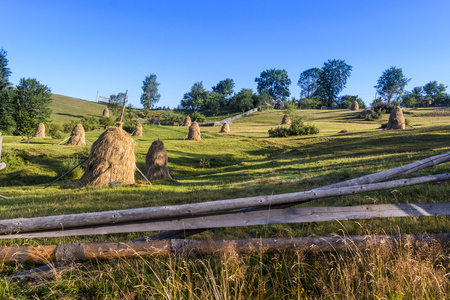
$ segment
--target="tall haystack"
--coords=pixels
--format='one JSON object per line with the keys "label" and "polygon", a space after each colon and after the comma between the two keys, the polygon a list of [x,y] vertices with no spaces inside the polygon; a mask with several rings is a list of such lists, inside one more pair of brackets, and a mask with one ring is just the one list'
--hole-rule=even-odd
{"label": "tall haystack", "polygon": [[386,128],[386,130],[395,129],[405,129],[406,127],[405,121],[402,110],[400,107],[396,107],[391,113],[389,119],[388,124]]}
{"label": "tall haystack", "polygon": [[45,125],[43,123],[39,123],[37,127],[36,128],[34,135],[34,137],[45,137]]}
{"label": "tall haystack", "polygon": [[201,137],[200,128],[197,122],[195,121],[194,121],[189,128],[189,131],[187,139],[189,140],[193,140],[197,141],[201,140]]}
{"label": "tall haystack", "polygon": [[167,165],[168,160],[167,153],[164,146],[164,143],[158,139],[158,140],[154,141],[150,147],[146,156],[146,160],[144,172],[145,176],[150,180],[167,179],[171,179]]}
{"label": "tall haystack", "polygon": [[109,109],[106,107],[103,112],[102,116],[107,117],[109,117]]}
{"label": "tall haystack", "polygon": [[219,133],[230,133],[230,128],[228,123],[226,122],[225,122],[222,127]]}
{"label": "tall haystack", "polygon": [[111,182],[120,182],[124,184],[135,184],[134,174],[136,168],[134,151],[135,145],[134,140],[123,129],[116,127],[111,127],[101,134],[97,141],[93,143],[89,157],[87,169],[79,181],[78,186],[105,187]]}
{"label": "tall haystack", "polygon": [[354,101],[351,106],[351,110],[354,111],[360,110],[359,109],[359,103],[356,101]]}
{"label": "tall haystack", "polygon": [[285,114],[282,119],[281,123],[280,123],[281,125],[286,124],[291,124],[291,120],[289,116],[286,114]]}
{"label": "tall haystack", "polygon": [[137,124],[133,132],[132,136],[141,137],[143,136],[143,127],[141,123],[137,123]]}
{"label": "tall haystack", "polygon": [[185,119],[183,126],[187,127],[191,126],[192,123],[191,120],[190,116],[187,116]]}
{"label": "tall haystack", "polygon": [[85,131],[83,126],[81,125],[83,124],[77,124],[73,129],[71,133],[71,135],[66,145],[80,146],[84,146],[86,145],[85,138]]}

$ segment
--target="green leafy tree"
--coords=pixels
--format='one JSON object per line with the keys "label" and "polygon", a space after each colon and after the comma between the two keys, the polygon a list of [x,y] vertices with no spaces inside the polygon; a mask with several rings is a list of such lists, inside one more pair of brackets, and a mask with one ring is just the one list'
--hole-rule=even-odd
{"label": "green leafy tree", "polygon": [[265,93],[261,94],[253,94],[252,98],[253,100],[253,107],[255,108],[259,107],[263,109],[272,107],[275,103],[275,102],[271,96]]}
{"label": "green leafy tree", "polygon": [[321,106],[321,101],[317,98],[303,98],[299,100],[298,105],[301,108],[317,108]]}
{"label": "green leafy tree", "polygon": [[423,101],[423,92],[422,87],[418,86],[420,87],[414,87],[412,91],[410,92],[406,92],[401,98],[401,105],[408,107],[412,107],[419,104]]}
{"label": "green leafy tree", "polygon": [[192,110],[200,109],[202,108],[205,101],[207,91],[205,89],[201,80],[200,82],[194,83],[194,84],[191,88],[190,92],[184,94],[184,96],[182,100],[181,101],[181,106],[186,109],[194,109]]}
{"label": "green leafy tree", "polygon": [[275,100],[281,100],[282,97],[287,97],[290,95],[289,88],[290,83],[291,85],[291,81],[289,78],[286,70],[276,69],[268,69],[260,73],[260,77],[255,78],[255,82],[257,83],[257,89],[260,94],[267,94],[271,96]]}
{"label": "green leafy tree", "polygon": [[321,69],[317,68],[311,68],[301,73],[297,84],[301,89],[300,97],[303,98],[312,98],[316,95],[319,85],[318,87],[318,82],[321,71]]}
{"label": "green leafy tree", "polygon": [[423,91],[425,95],[425,101],[426,101],[430,104],[438,104],[440,99],[444,97],[444,93],[447,87],[442,84],[438,84],[438,82],[436,81],[432,81],[423,86]]}
{"label": "green leafy tree", "polygon": [[251,89],[247,89],[243,88],[242,90],[231,99],[231,107],[239,109],[244,112],[245,111],[253,108],[254,102],[253,96],[253,92]]}
{"label": "green leafy tree", "polygon": [[5,88],[10,86],[8,79],[11,74],[11,73],[10,69],[6,66],[8,66],[8,60],[6,57],[7,53],[2,47],[0,50],[0,91],[4,89]]}
{"label": "green leafy tree", "polygon": [[385,70],[382,75],[378,80],[376,85],[374,86],[378,94],[385,98],[390,105],[391,101],[396,101],[402,94],[407,84],[410,80],[404,76],[401,68],[391,67]]}
{"label": "green leafy tree", "polygon": [[38,123],[44,123],[48,121],[52,112],[49,106],[52,100],[51,97],[51,90],[46,86],[41,84],[35,79],[29,79],[21,78],[18,86],[16,87],[11,95],[12,99],[13,117],[16,124],[15,134],[22,135],[28,135],[30,131],[34,130]]}
{"label": "green leafy tree", "polygon": [[356,95],[344,95],[340,97],[337,102],[338,107],[341,108],[350,109],[354,101],[357,101],[359,108],[364,108],[366,107],[364,101]]}
{"label": "green leafy tree", "polygon": [[154,74],[149,75],[151,76],[146,76],[142,87],[143,92],[140,98],[140,101],[144,108],[145,109],[150,109],[154,107],[156,103],[160,100],[161,95],[158,92],[158,86],[160,85],[157,81],[157,76]]}
{"label": "green leafy tree", "polygon": [[217,93],[221,94],[225,96],[225,99],[229,100],[234,92],[234,88],[235,84],[233,80],[234,79],[227,78],[227,79],[220,81],[216,86],[212,87],[212,90]]}
{"label": "green leafy tree", "polygon": [[337,99],[339,93],[344,89],[352,70],[352,66],[346,64],[344,60],[338,60],[334,59],[324,63],[318,78],[317,82],[318,88],[317,92],[320,98],[323,99],[323,104],[329,107],[333,106],[333,105]]}
{"label": "green leafy tree", "polygon": [[118,120],[120,117],[122,111],[123,105],[125,99],[126,93],[121,93],[123,92],[116,94],[114,94],[110,95],[109,104],[108,102],[108,107],[111,112],[116,118]]}

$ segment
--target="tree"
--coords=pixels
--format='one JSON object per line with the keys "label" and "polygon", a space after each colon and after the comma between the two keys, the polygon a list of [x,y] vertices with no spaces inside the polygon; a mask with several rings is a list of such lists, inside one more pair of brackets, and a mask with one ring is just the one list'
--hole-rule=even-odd
{"label": "tree", "polygon": [[108,107],[113,115],[116,116],[117,119],[119,119],[122,111],[123,105],[125,99],[126,93],[120,92],[122,93],[114,94],[110,95],[109,104],[108,102]]}
{"label": "tree", "polygon": [[154,107],[156,103],[160,100],[160,96],[162,96],[158,93],[158,89],[159,83],[155,80],[157,80],[157,76],[154,74],[149,75],[151,76],[146,76],[142,87],[143,92],[140,98],[140,101],[144,108],[145,109],[150,109]]}
{"label": "tree", "polygon": [[324,63],[318,78],[317,82],[318,88],[317,92],[320,98],[324,100],[324,104],[331,108],[337,99],[339,93],[344,89],[352,70],[352,66],[346,64],[344,60],[338,60],[334,59]]}
{"label": "tree", "polygon": [[318,89],[318,81],[321,71],[321,69],[317,68],[311,68],[301,73],[297,84],[301,89],[300,98],[312,98],[315,96]]}
{"label": "tree", "polygon": [[9,87],[10,83],[9,83],[8,79],[11,73],[9,68],[7,67],[8,63],[8,59],[6,57],[7,53],[2,47],[0,50],[0,91],[7,87]]}
{"label": "tree", "polygon": [[227,100],[229,100],[229,99],[234,92],[234,90],[233,89],[235,85],[233,79],[227,78],[227,79],[220,81],[216,86],[212,87],[212,89],[213,91],[218,93],[224,95]]}
{"label": "tree", "polygon": [[46,86],[41,84],[35,79],[29,79],[21,78],[19,84],[12,94],[13,117],[16,124],[15,134],[22,135],[28,135],[30,131],[34,129],[38,123],[45,123],[50,117],[52,112],[49,106],[52,100],[51,97],[51,90]]}
{"label": "tree", "polygon": [[354,101],[358,102],[359,108],[364,108],[366,107],[365,104],[362,99],[357,96],[359,95],[344,95],[339,98],[337,102],[338,107],[341,108],[350,109]]}
{"label": "tree", "polygon": [[243,112],[252,108],[253,108],[253,100],[254,102],[253,96],[253,92],[251,89],[247,89],[243,88],[242,90],[231,99],[231,105],[235,108],[237,108],[243,111]]}
{"label": "tree", "polygon": [[402,94],[406,85],[411,80],[404,76],[401,68],[391,67],[385,70],[382,75],[378,80],[376,86],[375,86],[377,93],[387,100],[389,105],[392,101],[396,101]]}
{"label": "tree", "polygon": [[412,91],[410,92],[406,92],[401,98],[401,104],[404,106],[408,107],[412,107],[419,104],[423,101],[423,96],[422,87],[418,86],[419,87],[414,87]]}
{"label": "tree", "polygon": [[194,83],[194,84],[191,88],[190,92],[184,94],[183,98],[181,101],[181,106],[186,109],[193,109],[193,110],[202,108],[205,101],[204,101],[207,95],[206,96],[206,91],[201,80],[200,82]]}
{"label": "tree", "polygon": [[260,77],[255,78],[255,82],[257,82],[257,89],[260,94],[268,93],[274,100],[281,100],[282,97],[287,97],[290,95],[289,88],[291,81],[288,76],[286,70],[276,69],[268,69],[260,73]]}
{"label": "tree", "polygon": [[441,98],[443,98],[444,94],[445,91],[447,87],[442,84],[438,84],[437,81],[432,81],[428,83],[423,87],[423,91],[425,95],[425,100],[430,104],[439,104]]}

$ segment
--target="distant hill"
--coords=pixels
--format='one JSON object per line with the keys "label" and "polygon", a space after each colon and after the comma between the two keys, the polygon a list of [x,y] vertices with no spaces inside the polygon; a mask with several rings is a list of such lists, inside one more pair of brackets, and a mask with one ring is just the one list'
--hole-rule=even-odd
{"label": "distant hill", "polygon": [[105,104],[101,104],[94,102],[69,97],[55,94],[52,94],[52,98],[53,100],[50,106],[53,112],[51,118],[52,121],[61,123],[70,121],[75,120],[79,120],[84,117],[98,117],[102,116],[103,111],[106,106]]}

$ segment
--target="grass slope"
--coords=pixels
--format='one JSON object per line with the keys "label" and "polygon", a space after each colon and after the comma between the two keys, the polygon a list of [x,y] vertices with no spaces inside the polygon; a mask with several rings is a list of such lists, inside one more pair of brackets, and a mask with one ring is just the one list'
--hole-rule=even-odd
{"label": "grass slope", "polygon": [[98,103],[70,97],[54,94],[52,94],[52,102],[50,107],[53,112],[51,117],[51,121],[55,122],[60,123],[68,122],[76,120],[78,121],[84,117],[98,117],[102,116],[103,111],[106,106]]}
{"label": "grass slope", "polygon": [[[33,139],[28,143],[20,137],[4,136],[2,159],[9,166],[0,172],[0,194],[11,197],[0,201],[0,219],[42,216],[196,202],[301,191],[396,167],[421,159],[450,151],[450,120],[443,109],[405,110],[405,115],[412,127],[398,131],[385,131],[379,128],[388,116],[374,122],[364,121],[355,117],[355,113],[347,110],[298,110],[305,122],[320,127],[319,135],[269,139],[267,131],[280,123],[284,112],[274,110],[255,113],[232,122],[230,134],[219,134],[220,127],[201,127],[204,140],[197,142],[183,140],[188,128],[166,126],[144,125],[144,137],[133,137],[137,143],[135,151],[138,168],[143,169],[147,151],[153,141],[159,138],[164,142],[169,158],[169,167],[178,177],[170,181],[156,181],[150,187],[136,173],[137,185],[98,189],[71,189],[75,180],[65,179],[46,189],[42,188],[88,154],[90,145],[83,147],[57,146],[58,141],[48,138]],[[3,295],[18,297],[58,297],[70,295],[68,299],[83,297],[137,299],[147,298],[178,299],[222,298],[227,299],[250,298],[327,299],[338,293],[337,299],[348,299],[348,295],[372,299],[403,299],[408,288],[412,291],[408,298],[445,298],[450,295],[450,286],[442,282],[450,271],[448,264],[441,263],[441,255],[448,257],[448,252],[438,249],[414,253],[406,249],[361,253],[350,252],[349,256],[321,255],[322,264],[302,252],[295,256],[265,256],[235,257],[231,251],[229,257],[182,260],[178,258],[122,261],[96,264],[94,272],[83,270],[53,282],[24,289],[0,280],[0,288],[8,288],[11,292]],[[196,238],[224,238],[313,236],[359,234],[428,233],[448,231],[449,217],[398,218],[289,225],[253,226],[242,228],[219,229],[201,234]],[[328,206],[393,203],[435,202],[448,201],[450,185],[444,182],[394,190],[317,200],[303,206]],[[131,240],[151,233],[131,233],[115,235],[33,240],[1,241],[2,245]],[[418,172],[414,176],[450,172],[449,163]],[[411,271],[411,280],[403,278],[398,268],[411,269],[421,266],[420,272]],[[3,274],[10,274],[28,267],[2,265]],[[88,140],[95,141],[103,131],[91,131],[86,134]],[[416,276],[424,277],[421,289],[414,284]],[[426,276],[422,271],[435,274],[438,281]],[[202,280],[200,274],[210,274],[209,280]],[[342,129],[349,130],[346,134],[339,133]]]}

